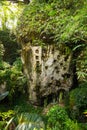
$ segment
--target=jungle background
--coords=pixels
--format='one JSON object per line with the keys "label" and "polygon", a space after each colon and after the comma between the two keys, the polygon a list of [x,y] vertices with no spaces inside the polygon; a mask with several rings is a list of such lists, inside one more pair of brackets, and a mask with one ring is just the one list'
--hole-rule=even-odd
{"label": "jungle background", "polygon": [[[4,93],[5,91],[9,91],[9,93],[4,99],[0,101],[0,130],[45,130],[43,129],[50,130],[87,130],[87,1],[85,0],[30,0],[32,1],[26,0],[1,0],[0,3],[0,94]],[[24,68],[21,59],[21,54],[22,46],[28,42],[33,45],[37,45],[37,42],[41,46],[48,43],[50,44],[50,41],[55,42],[57,46],[68,46],[70,51],[73,52],[73,56],[74,58],[73,62],[73,66],[75,66],[75,81],[72,89],[68,92],[64,98],[62,106],[57,101],[48,103],[45,100],[43,106],[34,104],[33,105],[29,102],[28,97],[29,93],[28,92],[28,85],[27,78],[24,72]],[[67,52],[68,54],[68,49]]]}

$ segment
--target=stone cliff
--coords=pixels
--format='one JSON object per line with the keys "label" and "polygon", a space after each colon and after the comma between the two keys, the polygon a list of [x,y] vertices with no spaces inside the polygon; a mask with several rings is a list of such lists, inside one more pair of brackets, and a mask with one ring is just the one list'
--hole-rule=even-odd
{"label": "stone cliff", "polygon": [[48,103],[53,101],[56,100],[60,101],[60,97],[61,99],[65,96],[63,95],[70,90],[73,84],[73,76],[74,76],[72,62],[72,54],[70,51],[66,51],[68,50],[67,48],[69,47],[63,47],[65,46],[59,47],[55,45],[49,45],[41,47],[42,46],[32,46],[28,44],[26,46],[22,47],[22,56],[21,54],[22,61],[24,68],[24,72],[26,75],[28,79],[28,84],[29,100],[34,103],[43,104],[46,99]]}

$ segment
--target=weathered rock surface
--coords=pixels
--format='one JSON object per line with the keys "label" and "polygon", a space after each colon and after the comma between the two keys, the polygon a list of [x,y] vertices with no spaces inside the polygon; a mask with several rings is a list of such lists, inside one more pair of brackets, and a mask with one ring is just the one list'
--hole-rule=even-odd
{"label": "weathered rock surface", "polygon": [[65,51],[63,47],[63,50],[58,48],[57,46],[49,45],[44,47],[38,46],[31,46],[27,44],[26,46],[22,48],[22,60],[24,68],[24,71],[27,76],[28,80],[29,100],[30,100],[35,103],[35,102],[40,103],[45,102],[42,100],[45,100],[48,96],[48,100],[55,100],[52,98],[56,97],[58,100],[60,96],[60,92],[65,93],[63,92],[70,91],[68,90],[72,87],[73,81],[73,69],[71,66],[72,57],[72,53],[70,52],[68,53],[63,51]]}
{"label": "weathered rock surface", "polygon": [[0,94],[4,94],[2,93],[6,92],[6,82],[2,82],[4,83],[0,84]]}

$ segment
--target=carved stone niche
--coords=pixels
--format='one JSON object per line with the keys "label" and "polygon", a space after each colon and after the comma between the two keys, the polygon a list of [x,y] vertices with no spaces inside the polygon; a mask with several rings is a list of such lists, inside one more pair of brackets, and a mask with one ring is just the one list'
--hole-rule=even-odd
{"label": "carved stone niche", "polygon": [[27,76],[28,80],[28,84],[29,100],[33,103],[43,104],[45,99],[48,98],[47,100],[51,100],[47,102],[52,102],[54,99],[55,96],[59,101],[59,94],[60,90],[62,90],[66,92],[69,91],[72,86],[73,82],[73,69],[71,68],[72,54],[70,53],[67,54],[62,52],[61,51],[58,47],[52,45],[48,45],[44,47],[38,46],[29,46],[24,48],[29,48],[27,49],[23,49],[22,47],[22,60],[24,68],[24,71]]}

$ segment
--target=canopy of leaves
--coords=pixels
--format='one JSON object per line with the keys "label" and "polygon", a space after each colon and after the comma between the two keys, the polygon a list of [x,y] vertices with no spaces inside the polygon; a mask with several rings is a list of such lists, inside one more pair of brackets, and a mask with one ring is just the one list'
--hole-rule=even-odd
{"label": "canopy of leaves", "polygon": [[62,2],[59,0],[53,0],[55,1],[50,0],[47,2],[32,2],[28,5],[27,5],[22,14],[19,20],[17,30],[17,37],[20,43],[29,43],[37,45],[38,44],[47,44],[55,42],[56,43],[69,43],[69,46],[77,45],[77,43],[79,43],[83,42],[87,43],[87,12],[87,1],[85,0],[79,0],[81,1],[75,0],[62,0]]}

